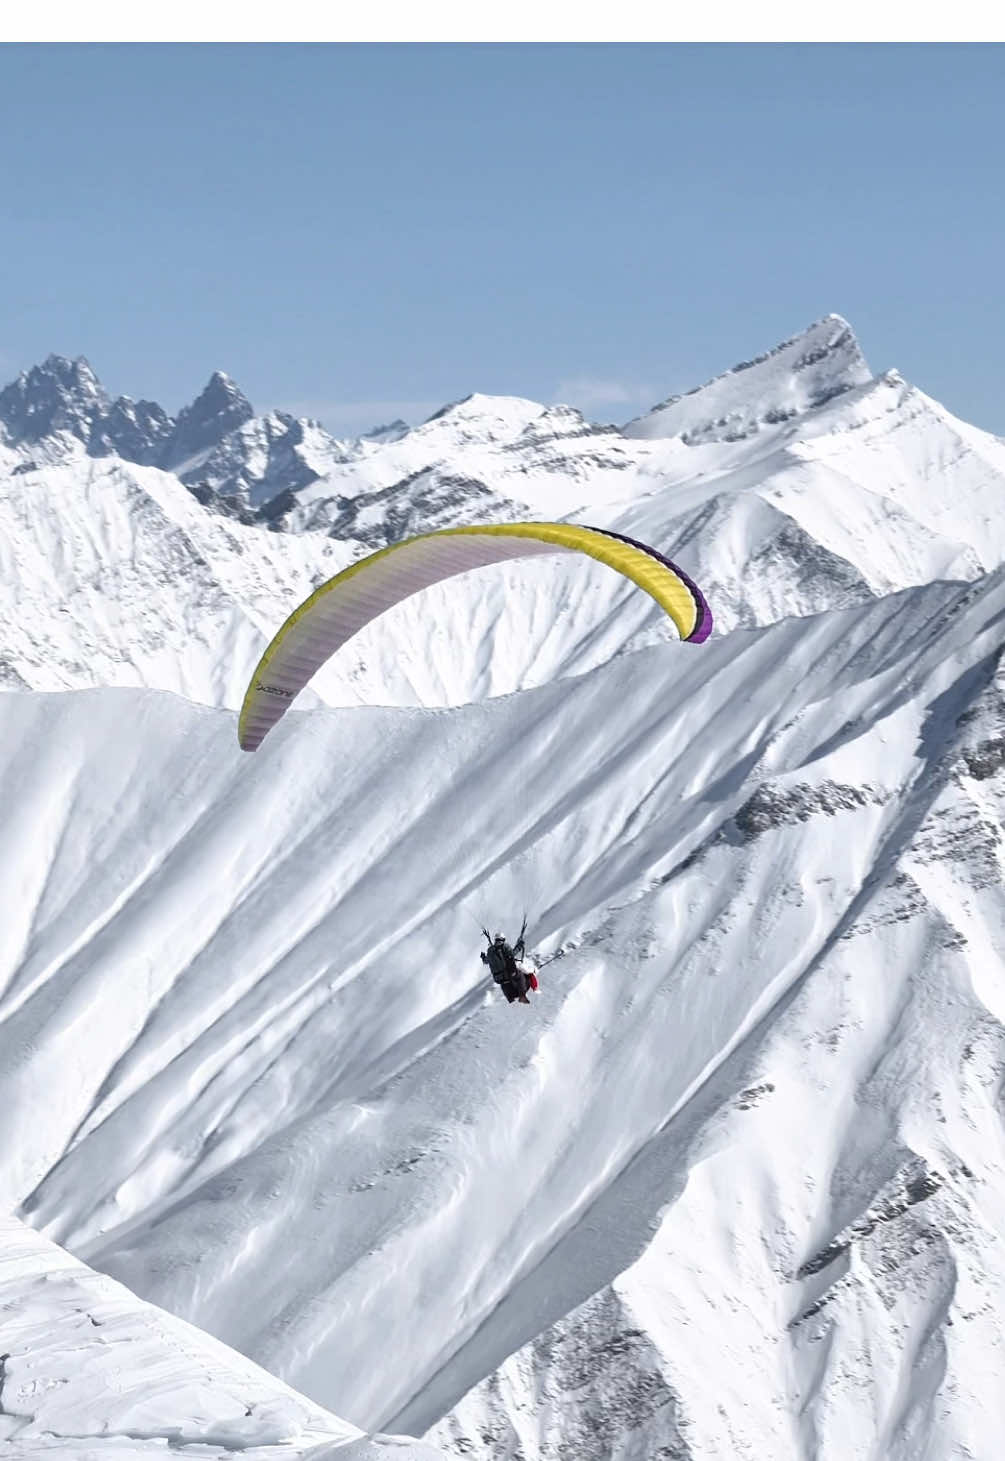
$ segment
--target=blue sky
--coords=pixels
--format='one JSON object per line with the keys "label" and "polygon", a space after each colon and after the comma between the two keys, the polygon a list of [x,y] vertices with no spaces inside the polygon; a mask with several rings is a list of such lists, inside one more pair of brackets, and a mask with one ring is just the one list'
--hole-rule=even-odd
{"label": "blue sky", "polygon": [[875,371],[892,366],[968,420],[1005,434],[1005,46],[682,45],[482,46],[2,46],[0,54],[2,314],[0,318],[0,377],[56,352],[87,355],[109,389],[180,407],[217,367],[230,372],[256,405],[317,414],[335,431],[359,430],[400,413],[413,421],[472,389],[573,402],[597,419],[620,420],[773,344],[832,310],[849,317]]}

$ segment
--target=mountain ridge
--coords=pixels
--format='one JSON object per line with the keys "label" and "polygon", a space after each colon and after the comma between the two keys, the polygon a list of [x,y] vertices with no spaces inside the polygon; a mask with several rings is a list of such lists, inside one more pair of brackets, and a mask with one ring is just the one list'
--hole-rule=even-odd
{"label": "mountain ridge", "polygon": [[[325,483],[333,468],[346,467],[365,474],[368,461],[384,447],[441,436],[443,423],[456,427],[447,449],[467,441],[521,450],[572,437],[620,438],[622,427],[592,425],[575,408],[474,393],[440,408],[416,427],[399,421],[347,441],[335,438],[316,422],[276,410],[259,416],[228,374],[216,369],[194,401],[173,417],[157,403],[121,396],[112,401],[87,360],[54,355],[22,372],[0,392],[0,428],[8,445],[18,451],[64,435],[80,441],[91,456],[115,455],[133,463],[173,471],[205,504],[268,525],[298,526],[289,511],[306,488]],[[684,443],[720,439],[733,440],[823,403],[868,371],[849,324],[833,314],[753,360],[744,362],[683,396],[673,397],[622,429],[628,437],[678,436]],[[761,416],[739,430],[736,412],[704,427],[693,420],[694,411],[723,410],[722,390],[742,374],[747,391],[766,370],[777,377],[784,366],[804,375],[799,392],[774,387],[790,406],[761,407]],[[336,485],[334,514],[341,523],[354,494],[340,496]],[[371,490],[392,486],[384,477],[370,483]],[[684,402],[690,414],[673,424]],[[398,473],[401,481],[414,475],[415,468]],[[283,512],[279,500],[293,499]],[[310,520],[317,526],[317,505]]]}
{"label": "mountain ridge", "polygon": [[[204,703],[233,705],[281,617],[313,588],[365,552],[435,527],[527,517],[588,522],[658,544],[709,591],[724,631],[941,578],[973,578],[1005,557],[1005,517],[997,507],[1005,478],[1005,444],[961,422],[889,371],[832,395],[825,403],[745,435],[688,445],[679,437],[628,438],[616,428],[591,425],[574,409],[475,393],[413,429],[343,450],[290,418],[255,417],[235,385],[219,373],[188,437],[190,481],[162,469],[98,454],[67,430],[24,447],[0,447],[0,609],[0,681],[56,690],[103,681],[174,689]],[[439,633],[450,622],[452,589],[430,589],[418,619],[407,605],[374,631],[364,631],[316,681],[315,694],[334,703],[450,704],[539,683],[651,642],[666,632],[658,614],[603,571],[560,562],[501,571],[476,586],[472,622],[488,651],[479,655]],[[855,376],[864,369],[838,316],[816,328],[743,369],[715,379],[753,383],[757,406],[788,386],[788,361],[814,355],[829,381],[837,370],[823,345]],[[545,583],[576,613],[552,629],[536,608]],[[58,367],[87,401],[105,401],[92,371]],[[256,508],[250,506],[256,482],[298,481]],[[236,494],[223,500],[210,481],[227,479]],[[214,447],[205,435],[237,419]],[[708,418],[707,399],[697,391],[697,420]]]}

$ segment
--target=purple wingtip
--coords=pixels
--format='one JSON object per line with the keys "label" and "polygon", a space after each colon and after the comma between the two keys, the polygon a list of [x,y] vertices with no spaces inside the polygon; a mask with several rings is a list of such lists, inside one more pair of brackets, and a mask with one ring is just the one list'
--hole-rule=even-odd
{"label": "purple wingtip", "polygon": [[688,637],[688,642],[700,643],[705,642],[709,637],[712,631],[714,623],[712,614],[707,603],[696,587],[692,586],[699,606],[699,620],[694,630]]}
{"label": "purple wingtip", "polygon": [[697,622],[695,628],[684,642],[701,643],[708,639],[713,629],[713,618],[710,608],[701,591],[687,573],[653,547],[629,536],[615,532],[610,529],[593,529],[604,533],[608,536],[629,544],[658,560],[673,571],[687,586],[694,598],[697,612]]}

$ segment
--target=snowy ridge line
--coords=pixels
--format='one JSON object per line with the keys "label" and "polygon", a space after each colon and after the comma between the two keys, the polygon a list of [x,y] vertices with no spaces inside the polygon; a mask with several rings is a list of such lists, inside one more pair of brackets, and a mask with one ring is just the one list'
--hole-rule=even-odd
{"label": "snowy ridge line", "polygon": [[[1005,523],[998,508],[1005,475],[1005,445],[959,421],[892,373],[870,378],[845,324],[830,316],[754,367],[726,377],[751,401],[803,391],[809,381],[843,381],[849,388],[743,437],[685,446],[679,436],[615,437],[617,466],[599,464],[583,452],[591,438],[541,425],[569,414],[511,398],[473,396],[406,434],[337,453],[305,484],[285,488],[289,510],[270,520],[274,533],[204,509],[171,473],[117,456],[88,457],[89,442],[64,432],[0,451],[0,540],[13,543],[0,659],[11,682],[52,690],[96,683],[146,684],[235,709],[265,644],[291,607],[355,556],[431,526],[511,520],[518,502],[528,517],[592,521],[606,530],[657,546],[713,599],[720,629],[771,622],[782,614],[807,614],[940,578],[972,578],[1005,558]],[[658,619],[577,563],[510,571],[424,593],[420,611],[397,611],[318,675],[311,691],[328,703],[460,704],[559,678],[657,639]],[[46,387],[64,417],[83,421],[93,393],[65,361]],[[700,416],[709,406],[704,387],[686,399]],[[64,561],[55,593],[49,564]],[[327,521],[339,535],[343,544],[324,538]],[[714,515],[701,531],[701,513],[715,503]]]}
{"label": "snowy ridge line", "polygon": [[238,1454],[250,1461],[323,1461],[332,1457],[376,1461],[390,1451],[402,1461],[429,1461],[442,1454],[420,1443],[392,1437],[370,1437],[308,1401],[240,1355],[174,1317],[137,1299],[119,1284],[92,1271],[12,1218],[3,1218],[0,1248],[0,1296],[4,1300],[6,1351],[2,1358],[0,1441],[17,1457],[67,1456],[80,1461],[146,1457],[164,1450],[220,1461]]}
{"label": "snowy ridge line", "polygon": [[640,437],[676,436],[688,445],[739,440],[785,424],[804,412],[827,405],[836,398],[870,381],[871,375],[849,324],[838,315],[830,315],[769,351],[741,364],[682,395],[674,396],[625,426],[626,435]]}

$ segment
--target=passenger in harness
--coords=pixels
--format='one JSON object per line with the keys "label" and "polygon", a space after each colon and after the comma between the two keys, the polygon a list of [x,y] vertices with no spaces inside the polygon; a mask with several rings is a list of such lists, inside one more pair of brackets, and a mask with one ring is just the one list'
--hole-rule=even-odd
{"label": "passenger in harness", "polygon": [[532,965],[530,971],[524,966],[524,936],[523,928],[515,946],[511,946],[500,932],[489,941],[488,947],[480,956],[509,1003],[518,1002],[529,1004],[527,989],[538,989],[537,981]]}

